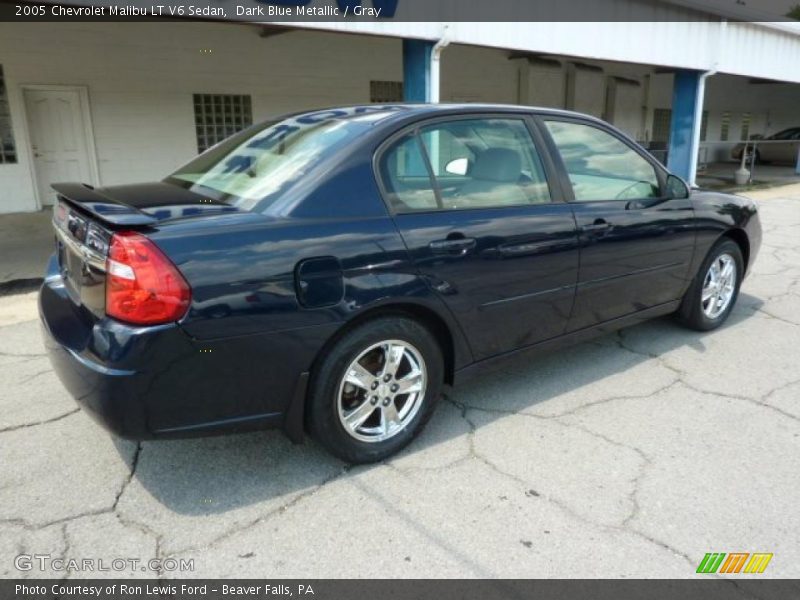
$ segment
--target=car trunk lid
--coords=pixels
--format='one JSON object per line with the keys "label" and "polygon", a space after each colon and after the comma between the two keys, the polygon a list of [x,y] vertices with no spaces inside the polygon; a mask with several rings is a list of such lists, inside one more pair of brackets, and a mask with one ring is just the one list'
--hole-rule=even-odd
{"label": "car trunk lid", "polygon": [[203,197],[193,192],[162,182],[100,188],[78,183],[59,183],[52,186],[59,196],[53,212],[53,224],[56,235],[56,251],[59,268],[67,293],[75,304],[82,306],[97,317],[105,316],[106,260],[112,235],[119,231],[137,230],[145,235],[163,222],[217,213],[241,212],[238,208]]}

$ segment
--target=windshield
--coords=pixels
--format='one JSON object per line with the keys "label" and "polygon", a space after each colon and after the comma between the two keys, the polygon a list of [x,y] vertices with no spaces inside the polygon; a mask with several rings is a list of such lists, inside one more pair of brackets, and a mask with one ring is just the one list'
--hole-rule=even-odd
{"label": "windshield", "polygon": [[234,205],[243,209],[252,209],[258,204],[264,207],[277,199],[319,163],[334,155],[350,142],[367,131],[374,121],[384,115],[390,107],[378,107],[327,110],[308,113],[252,127],[220,143],[171,174],[166,181],[219,201]]}

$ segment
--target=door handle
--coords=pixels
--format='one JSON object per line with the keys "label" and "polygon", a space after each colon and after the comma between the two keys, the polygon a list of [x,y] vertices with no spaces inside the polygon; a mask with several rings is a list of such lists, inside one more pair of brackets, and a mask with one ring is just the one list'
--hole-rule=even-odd
{"label": "door handle", "polygon": [[588,233],[602,232],[607,230],[611,228],[611,224],[604,219],[598,217],[593,223],[582,226],[581,231]]}
{"label": "door handle", "polygon": [[476,247],[476,239],[460,237],[458,238],[447,239],[430,242],[429,247],[434,254],[464,255]]}

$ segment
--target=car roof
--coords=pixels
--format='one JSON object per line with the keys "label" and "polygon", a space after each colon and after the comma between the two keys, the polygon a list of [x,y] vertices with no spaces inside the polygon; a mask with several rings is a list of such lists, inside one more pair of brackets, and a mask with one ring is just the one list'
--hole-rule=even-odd
{"label": "car roof", "polygon": [[770,137],[770,138],[774,138],[780,135],[794,133],[800,131],[800,127],[790,127],[785,129],[784,129],[777,132],[771,136]]}
{"label": "car roof", "polygon": [[284,115],[284,118],[296,118],[307,115],[330,112],[332,118],[371,121],[375,124],[387,124],[391,122],[410,120],[421,117],[440,116],[457,114],[488,113],[529,114],[533,113],[552,116],[579,118],[602,123],[602,121],[594,116],[567,110],[533,106],[484,103],[441,103],[437,104],[425,103],[388,103],[386,104],[368,104],[327,107]]}

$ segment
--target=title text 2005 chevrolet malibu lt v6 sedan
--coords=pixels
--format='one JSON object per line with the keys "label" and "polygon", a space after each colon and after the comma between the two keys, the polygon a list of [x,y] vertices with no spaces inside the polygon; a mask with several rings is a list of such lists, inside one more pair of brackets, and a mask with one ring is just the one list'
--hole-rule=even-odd
{"label": "title text 2005 chevrolet malibu lt v6 sedan", "polygon": [[98,189],[76,184],[55,185],[60,200],[53,214],[58,243],[40,294],[40,311],[50,355],[61,380],[86,411],[119,436],[135,439],[187,436],[280,426],[296,441],[308,430],[330,451],[350,462],[376,461],[393,454],[418,434],[432,413],[443,388],[499,358],[524,350],[547,348],[673,312],[686,325],[704,331],[720,326],[732,310],[741,282],[760,246],[761,231],[755,204],[737,196],[691,190],[623,134],[599,120],[572,113],[514,106],[354,106],[299,114],[248,129],[215,146],[160,182]]}

